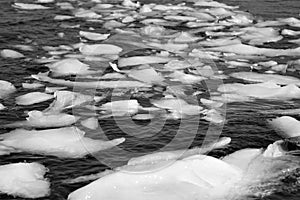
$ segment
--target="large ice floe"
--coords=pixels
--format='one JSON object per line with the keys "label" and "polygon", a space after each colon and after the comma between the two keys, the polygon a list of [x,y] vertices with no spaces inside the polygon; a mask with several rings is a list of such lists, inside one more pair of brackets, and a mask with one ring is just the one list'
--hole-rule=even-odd
{"label": "large ice floe", "polygon": [[[86,133],[75,127],[66,127],[64,128],[55,129],[39,130],[35,130],[17,129],[5,134],[1,134],[1,140],[0,145],[6,155],[8,151],[9,152],[18,152],[20,151],[38,154],[51,155],[59,157],[76,158],[84,157],[89,154],[92,154],[105,149],[111,148],[125,141],[125,138],[120,138],[109,141],[105,141],[97,139],[93,139],[85,136]],[[7,146],[8,150],[6,152],[5,149]]]}
{"label": "large ice floe", "polygon": [[[284,170],[296,170],[300,162],[291,155],[285,155],[289,151],[282,148],[283,141],[278,141],[268,146],[266,150],[260,149],[243,149],[228,155],[221,159],[199,154],[202,151],[195,151],[180,158],[184,153],[180,151],[170,153],[164,152],[146,156],[145,158],[137,158],[133,161],[129,161],[128,164],[113,171],[97,175],[99,179],[75,191],[69,195],[69,200],[92,199],[113,199],[117,200],[126,199],[176,199],[180,200],[185,199],[227,199],[246,198],[247,195],[260,195],[267,191],[260,191],[264,188],[264,184],[270,185],[270,181],[275,181],[277,177],[284,176]],[[287,139],[295,135],[286,133]],[[88,180],[92,176],[87,176]],[[83,176],[80,180],[84,180]],[[125,182],[121,180],[128,180]]]}

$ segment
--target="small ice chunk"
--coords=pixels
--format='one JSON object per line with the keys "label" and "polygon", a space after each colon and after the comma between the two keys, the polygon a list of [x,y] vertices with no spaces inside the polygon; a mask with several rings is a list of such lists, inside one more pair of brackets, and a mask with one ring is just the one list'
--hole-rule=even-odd
{"label": "small ice chunk", "polygon": [[19,49],[23,51],[34,51],[34,47],[32,46],[19,44],[17,45],[13,45],[13,47]]}
{"label": "small ice chunk", "polygon": [[177,114],[180,116],[189,115],[198,115],[201,111],[203,109],[201,106],[189,104],[183,100],[178,98],[165,98],[163,99],[150,101],[155,106],[159,108],[167,109],[171,111],[172,113]]}
{"label": "small ice chunk", "polygon": [[97,41],[105,40],[111,35],[109,34],[103,34],[91,32],[84,31],[80,31],[79,34],[81,37],[85,37],[85,38],[90,40]]}
{"label": "small ice chunk", "polygon": [[118,67],[135,66],[135,65],[148,64],[165,63],[166,63],[173,59],[168,57],[152,56],[133,56],[135,57],[121,58],[118,61]]}
{"label": "small ice chunk", "polygon": [[123,50],[122,48],[115,45],[109,44],[94,44],[88,45],[90,44],[85,44],[79,48],[80,52],[85,55],[101,55],[114,54],[118,54]]}
{"label": "small ice chunk", "polygon": [[137,113],[140,105],[139,105],[138,101],[134,99],[129,99],[131,100],[122,100],[110,102],[104,104],[99,108],[104,111],[105,114],[110,114],[114,116],[120,116],[129,115],[133,115]]}
{"label": "small ice chunk", "polygon": [[292,117],[288,116],[284,116],[269,120],[268,122],[275,130],[279,131],[279,135],[285,138],[298,137],[300,136],[300,121]]}
{"label": "small ice chunk", "polygon": [[3,110],[7,108],[1,103],[0,104],[0,110]]}
{"label": "small ice chunk", "polygon": [[46,87],[45,90],[46,93],[55,93],[55,92],[60,90],[67,89],[67,87]]}
{"label": "small ice chunk", "polygon": [[283,29],[281,32],[282,35],[295,36],[300,35],[300,31],[295,31],[287,29]]}
{"label": "small ice chunk", "polygon": [[48,7],[41,5],[37,4],[23,3],[14,3],[12,6],[19,9],[29,10],[44,9],[50,9],[50,7]]}
{"label": "small ice chunk", "polygon": [[51,105],[44,111],[47,113],[58,113],[63,110],[66,109],[72,108],[76,106],[80,105],[87,102],[93,102],[95,97],[94,97],[90,95],[86,95],[79,93],[70,91],[66,91],[65,90],[61,91],[57,91],[54,93],[55,99]]}
{"label": "small ice chunk", "polygon": [[131,117],[133,118],[131,119],[136,120],[142,121],[145,120],[150,120],[154,118],[155,116],[151,114],[137,114]]}
{"label": "small ice chunk", "polygon": [[71,75],[86,74],[91,73],[94,71],[89,71],[89,65],[86,64],[81,62],[77,59],[70,58],[68,59],[64,59],[49,65],[47,65],[54,74],[55,76],[60,75]]}
{"label": "small ice chunk", "polygon": [[201,81],[206,79],[206,78],[201,76],[189,74],[187,74],[181,71],[177,70],[172,73],[173,74],[168,75],[168,76],[173,79],[170,80],[175,81],[180,81],[181,83],[188,84],[200,83]]}
{"label": "small ice chunk", "polygon": [[63,20],[73,19],[74,17],[73,16],[65,15],[56,15],[54,18],[54,20],[62,21]]}
{"label": "small ice chunk", "polygon": [[86,119],[82,121],[81,120],[81,125],[92,130],[93,130],[97,129],[99,125],[98,120],[97,118],[93,117]]}
{"label": "small ice chunk", "polygon": [[36,0],[37,3],[52,3],[56,0]]}
{"label": "small ice chunk", "polygon": [[215,101],[203,98],[202,99],[201,97],[200,102],[206,106],[213,108],[218,108],[224,105],[224,103],[222,102]]}
{"label": "small ice chunk", "polygon": [[140,6],[140,2],[136,1],[138,2],[134,3],[130,0],[123,0],[122,4],[124,7],[128,7],[139,8]]}
{"label": "small ice chunk", "polygon": [[181,32],[173,41],[176,43],[189,43],[194,42],[201,39],[201,37],[196,37],[187,32]]}
{"label": "small ice chunk", "polygon": [[164,80],[165,79],[152,68],[145,68],[147,69],[134,70],[130,70],[130,73],[129,71],[128,76],[140,81],[152,84],[154,83],[158,83],[158,84],[163,82]]}
{"label": "small ice chunk", "polygon": [[2,49],[0,53],[1,57],[6,58],[21,58],[25,57],[24,55],[16,51],[8,49]]}
{"label": "small ice chunk", "polygon": [[264,74],[253,72],[236,72],[229,75],[235,78],[240,79],[247,81],[254,82],[270,82],[270,81],[280,85],[284,85],[293,84],[300,85],[300,79],[296,78],[296,77],[280,75],[276,74]]}
{"label": "small ice chunk", "polygon": [[15,86],[11,83],[7,81],[1,80],[0,81],[0,99],[6,98],[7,96],[16,91],[16,90]]}
{"label": "small ice chunk", "polygon": [[100,15],[95,12],[91,10],[86,10],[82,8],[79,9],[74,12],[74,16],[80,18],[96,19],[97,19],[101,17],[101,15]]}
{"label": "small ice chunk", "polygon": [[35,89],[45,86],[43,84],[39,83],[22,83],[22,87],[26,89]]}
{"label": "small ice chunk", "polygon": [[218,111],[214,109],[212,109],[206,112],[205,113],[206,116],[202,117],[204,118],[201,118],[212,123],[217,124],[221,124],[225,122],[225,117],[221,115],[222,114]]}

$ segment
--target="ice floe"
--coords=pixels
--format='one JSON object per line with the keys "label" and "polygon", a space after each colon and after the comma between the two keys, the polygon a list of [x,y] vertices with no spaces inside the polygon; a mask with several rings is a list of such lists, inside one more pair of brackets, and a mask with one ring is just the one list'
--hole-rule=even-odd
{"label": "ice floe", "polygon": [[64,128],[55,129],[39,130],[33,130],[17,129],[10,132],[1,135],[2,140],[0,144],[4,146],[4,147],[13,148],[17,151],[22,151],[32,153],[40,154],[58,156],[56,157],[78,158],[83,157],[89,154],[92,154],[102,150],[111,148],[121,143],[126,139],[120,138],[108,141],[106,141],[85,137],[85,134],[86,133],[75,127],[66,127]]}
{"label": "ice floe", "polygon": [[87,102],[91,102],[96,101],[94,100],[98,98],[95,96],[85,95],[80,93],[76,93],[76,92],[61,90],[63,91],[56,91],[54,94],[55,99],[45,111],[47,113],[58,113],[66,109],[72,108],[79,105],[83,104]]}
{"label": "ice floe", "polygon": [[252,72],[236,72],[229,75],[235,78],[242,79],[246,81],[253,82],[272,82],[281,85],[285,85],[292,84],[299,85],[300,83],[300,79],[297,78],[292,76],[287,76],[276,74],[267,74]]}
{"label": "ice floe", "polygon": [[12,164],[1,165],[0,168],[1,181],[0,186],[0,193],[4,193],[9,195],[16,196],[24,198],[39,198],[48,196],[50,193],[50,182],[43,177],[49,170],[39,163],[14,163]]}
{"label": "ice floe", "polygon": [[6,58],[21,58],[25,57],[23,54],[13,50],[8,49],[4,49],[0,51],[0,53],[1,57]]}
{"label": "ice floe", "polygon": [[74,124],[81,117],[70,115],[71,114],[59,113],[50,113],[50,114],[35,110],[28,112],[28,117],[23,121],[18,121],[7,124],[1,126],[11,128],[22,127],[43,128],[48,128],[59,127],[68,126]]}
{"label": "ice floe", "polygon": [[86,82],[82,81],[83,82],[77,81],[70,81],[63,79],[55,79],[51,78],[44,74],[39,73],[41,74],[36,75],[32,75],[33,78],[40,81],[66,86],[74,88],[93,88],[97,89],[102,88],[134,88],[145,87],[149,87],[152,85],[147,84],[137,81],[129,81],[125,80],[113,81],[90,81]]}
{"label": "ice floe", "polygon": [[187,102],[181,99],[177,98],[165,98],[163,99],[150,101],[155,106],[159,108],[166,109],[172,113],[175,118],[179,118],[190,115],[196,115],[200,114],[201,110],[203,109],[201,106],[197,105],[188,104]]}
{"label": "ice floe", "polygon": [[[113,171],[103,173],[99,175],[99,179],[71,193],[68,198],[70,200],[77,200],[86,198],[93,199],[100,199],[112,198],[117,200],[126,199],[146,199],[150,198],[155,199],[193,199],[197,198],[212,199],[232,199],[256,193],[259,188],[254,187],[273,178],[276,173],[282,173],[281,170],[289,164],[290,169],[294,169],[299,163],[282,160],[273,154],[281,143],[276,142],[268,147],[264,152],[262,149],[244,149],[233,153],[222,159],[217,159],[213,157],[201,155],[194,155],[177,160],[161,161],[157,163],[151,163],[132,165],[126,165]],[[126,182],[120,181],[125,179],[131,183]],[[164,156],[168,157],[169,153]]]}
{"label": "ice floe", "polygon": [[105,40],[111,35],[109,34],[105,34],[90,32],[85,31],[81,31],[80,30],[79,35],[90,40],[97,41]]}
{"label": "ice floe", "polygon": [[300,122],[296,119],[292,117],[288,116],[282,116],[268,121],[270,125],[276,129],[284,138],[297,137],[300,135]]}
{"label": "ice floe", "polygon": [[295,56],[299,55],[300,51],[300,49],[299,47],[294,49],[280,49],[262,48],[244,44],[234,44],[232,45],[228,45],[219,47],[207,48],[208,51],[215,51],[227,53],[231,53],[249,55],[262,55],[270,57],[283,56]]}
{"label": "ice floe", "polygon": [[145,82],[151,84],[161,84],[164,80],[165,79],[152,68],[145,68],[147,69],[134,70],[130,70],[130,73],[129,71],[128,76],[140,81]]}
{"label": "ice floe", "polygon": [[102,105],[101,106],[100,108],[104,114],[108,115],[117,116],[132,115],[137,113],[140,105],[139,104],[137,100],[133,99],[131,100],[122,100],[109,102]]}
{"label": "ice floe", "polygon": [[87,55],[98,55],[115,54],[119,54],[123,49],[115,45],[107,44],[94,44],[88,45],[90,44],[85,44],[79,49],[82,54]]}
{"label": "ice floe", "polygon": [[290,84],[282,87],[278,85],[273,82],[263,82],[265,83],[249,84],[234,83],[232,84],[225,84],[218,87],[218,91],[225,93],[231,93],[243,96],[256,98],[263,99],[276,99],[280,100],[299,99],[300,97],[300,88],[294,84]]}
{"label": "ice floe", "polygon": [[46,101],[51,99],[55,97],[52,95],[40,92],[32,92],[23,95],[16,98],[16,104],[21,105],[30,105]]}
{"label": "ice floe", "polygon": [[82,126],[83,126],[89,129],[94,130],[98,128],[99,126],[98,119],[94,117],[93,117],[83,120],[80,122]]}
{"label": "ice floe", "polygon": [[121,67],[132,66],[144,64],[149,64],[162,63],[166,63],[173,59],[168,57],[152,56],[133,56],[135,57],[121,58],[118,61],[118,66]]}
{"label": "ice floe", "polygon": [[137,157],[130,159],[127,164],[130,165],[153,164],[158,162],[174,160],[181,159],[194,155],[203,154],[205,154],[210,151],[214,149],[224,148],[227,145],[231,142],[231,138],[227,137],[222,137],[216,141],[208,143],[202,147],[197,147],[192,149],[186,150],[181,150],[165,152],[160,152],[144,155],[146,156]]}
{"label": "ice floe", "polygon": [[70,59],[64,59],[56,62],[49,65],[47,65],[50,69],[54,76],[63,76],[70,75],[87,74],[92,73],[94,72],[89,70],[89,65],[83,63],[76,59],[68,58]]}
{"label": "ice floe", "polygon": [[6,97],[12,93],[14,93],[16,90],[15,86],[11,83],[7,81],[1,80],[0,81],[0,99],[6,98]]}
{"label": "ice floe", "polygon": [[43,84],[39,83],[22,83],[22,87],[26,89],[35,89],[45,86]]}
{"label": "ice floe", "polygon": [[37,4],[25,3],[14,3],[13,6],[14,7],[19,9],[30,10],[46,9],[50,9],[50,7],[48,7],[41,5]]}

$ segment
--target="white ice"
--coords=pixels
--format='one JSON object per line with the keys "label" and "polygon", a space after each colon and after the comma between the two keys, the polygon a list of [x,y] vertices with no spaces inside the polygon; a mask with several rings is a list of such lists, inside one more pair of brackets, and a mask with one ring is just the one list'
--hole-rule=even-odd
{"label": "white ice", "polygon": [[50,194],[50,183],[43,175],[49,170],[42,165],[38,163],[16,163],[12,164],[0,165],[0,174],[1,178],[0,185],[0,192],[10,195],[25,198],[39,198],[47,196]]}
{"label": "white ice", "polygon": [[51,99],[55,97],[54,96],[49,94],[38,92],[31,92],[17,97],[16,100],[16,104],[21,105],[30,105],[46,101]]}
{"label": "white ice", "polygon": [[0,99],[6,98],[7,96],[16,91],[16,90],[15,86],[11,83],[7,81],[1,80],[0,81]]}
{"label": "white ice", "polygon": [[85,137],[85,134],[86,133],[75,127],[66,127],[64,128],[55,129],[39,130],[33,130],[17,129],[5,134],[1,134],[2,141],[0,142],[0,146],[11,148],[13,148],[17,151],[20,151],[38,154],[49,155],[60,157],[75,158],[80,158],[90,154],[96,153],[102,150],[111,148],[125,141],[124,137],[108,141],[98,140]]}

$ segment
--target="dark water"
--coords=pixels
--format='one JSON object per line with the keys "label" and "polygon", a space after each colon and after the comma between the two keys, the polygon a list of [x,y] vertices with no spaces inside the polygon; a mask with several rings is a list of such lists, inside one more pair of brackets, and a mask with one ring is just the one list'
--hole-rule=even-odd
{"label": "dark water", "polygon": [[260,16],[264,18],[265,19],[270,19],[281,18],[294,17],[299,18],[300,10],[300,1],[294,0],[258,0],[250,1],[252,0],[219,0],[219,2],[221,2],[225,3],[229,5],[239,5],[241,10],[248,11],[256,16]]}
{"label": "dark water", "polygon": [[[47,53],[41,47],[46,45],[53,46],[65,44],[72,44],[80,41],[78,34],[79,29],[67,29],[63,28],[53,19],[56,14],[70,14],[69,11],[61,11],[57,8],[49,10],[35,11],[25,11],[17,10],[11,7],[13,0],[0,0],[0,49],[5,48],[11,48],[11,45],[18,44],[34,44],[35,50],[32,52],[22,52],[29,58],[39,58]],[[232,138],[232,142],[226,149],[213,152],[211,154],[218,157],[223,156],[239,149],[250,147],[257,148],[264,147],[276,140],[279,139],[275,132],[266,126],[265,120],[274,116],[271,114],[262,114],[257,111],[276,109],[299,108],[300,102],[296,101],[291,102],[261,101],[253,103],[238,103],[227,105],[226,116],[227,121],[222,131],[222,136],[228,136]],[[103,151],[99,157],[106,160],[102,163],[92,156],[80,159],[60,159],[55,157],[35,155],[23,153],[6,156],[1,156],[0,164],[5,164],[24,161],[31,162],[35,161],[43,164],[50,170],[47,176],[51,181],[51,196],[42,199],[60,200],[66,199],[67,195],[74,190],[87,184],[88,183],[70,184],[64,184],[63,180],[89,174],[97,173],[107,168],[104,163],[116,162],[120,165],[123,161],[115,150]],[[197,119],[189,118],[188,122],[196,122],[198,126],[195,135],[187,122],[180,122],[175,120],[167,122],[162,130],[150,137],[145,137],[141,139],[132,135],[124,135],[123,131],[116,125],[114,121],[109,119],[100,121],[101,128],[105,136],[111,139],[123,136],[127,138],[126,142],[120,146],[124,152],[128,152],[131,156],[138,152],[151,152],[163,147],[175,138],[179,130],[185,130],[184,135],[180,140],[185,141],[193,140],[192,146],[201,145],[203,139],[208,127],[208,123],[204,121],[197,122]],[[8,110],[0,111],[0,123],[6,123],[24,119],[24,111],[35,109],[42,109],[47,107],[49,102],[33,106],[23,107],[14,105],[14,97],[28,92],[31,90],[21,89],[21,83],[27,80],[26,77],[47,69],[41,64],[37,64],[28,59],[23,61],[11,59],[12,60],[0,58],[0,79],[10,81],[18,88],[18,92],[9,99],[4,100],[2,103],[8,106]],[[247,10],[254,14],[267,19],[271,19],[281,17],[299,17],[300,7],[300,0],[260,0],[256,1],[250,0],[221,0],[219,1],[233,5],[239,5],[242,10]],[[295,200],[300,198],[300,192],[299,188],[293,188],[293,190],[283,187],[279,192],[264,198],[272,200],[287,199],[293,199]],[[90,24],[77,19],[69,22],[70,25],[81,23],[80,30],[85,29],[90,26],[96,27],[96,30],[101,30],[101,25]],[[139,123],[146,128],[143,130],[136,130],[135,136],[143,133],[154,131],[147,129],[147,123]],[[22,199],[4,195],[0,195],[0,199]],[[183,144],[174,142],[173,148],[180,149]],[[65,38],[60,38],[56,35],[61,32],[65,32]],[[2,134],[10,130],[0,130]],[[171,1],[152,1],[166,3]],[[179,126],[183,124],[184,128]],[[143,1],[148,3],[151,1]]]}

